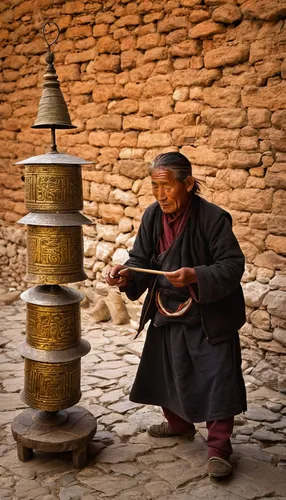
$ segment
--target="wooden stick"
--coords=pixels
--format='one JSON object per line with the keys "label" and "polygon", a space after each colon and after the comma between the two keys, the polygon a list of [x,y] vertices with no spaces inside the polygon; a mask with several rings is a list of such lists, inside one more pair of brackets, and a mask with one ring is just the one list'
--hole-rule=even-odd
{"label": "wooden stick", "polygon": [[145,273],[161,275],[166,275],[164,274],[168,271],[162,271],[150,269],[139,268],[126,266],[125,268],[136,272],[141,272]]}

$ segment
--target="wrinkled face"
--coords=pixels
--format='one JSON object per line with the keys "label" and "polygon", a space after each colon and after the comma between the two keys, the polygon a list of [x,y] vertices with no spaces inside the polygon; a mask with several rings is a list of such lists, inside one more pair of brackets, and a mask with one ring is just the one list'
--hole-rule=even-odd
{"label": "wrinkled face", "polygon": [[159,203],[161,208],[164,213],[177,215],[182,212],[189,201],[190,197],[190,193],[194,184],[194,179],[190,176],[183,182],[176,179],[172,171],[166,169],[158,168],[153,170],[151,175],[152,189],[153,194]]}

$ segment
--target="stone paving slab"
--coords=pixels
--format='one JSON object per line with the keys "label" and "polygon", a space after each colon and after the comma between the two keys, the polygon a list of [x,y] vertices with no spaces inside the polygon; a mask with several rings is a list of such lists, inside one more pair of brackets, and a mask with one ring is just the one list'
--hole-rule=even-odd
{"label": "stone paving slab", "polygon": [[198,424],[194,441],[184,437],[157,439],[149,436],[146,432],[147,425],[162,422],[161,409],[157,407],[138,405],[129,401],[128,396],[144,343],[144,335],[134,342],[135,329],[128,326],[116,326],[110,323],[94,324],[86,309],[82,311],[82,334],[91,344],[91,351],[82,361],[82,398],[79,405],[88,409],[98,418],[98,430],[88,447],[88,464],[81,470],[72,468],[71,453],[36,453],[32,460],[24,463],[17,459],[16,445],[11,433],[11,421],[27,407],[21,400],[19,393],[23,386],[23,360],[15,349],[23,341],[25,330],[25,304],[19,300],[11,304],[3,306],[0,311],[0,327],[2,331],[0,341],[0,500],[99,500],[103,499],[122,500],[265,500],[271,498],[275,500],[286,500],[286,396],[265,387],[257,387],[248,392],[249,408],[247,414],[236,416],[233,438],[234,452],[232,458],[234,472],[232,476],[221,482],[210,480],[207,475],[207,430],[204,423]]}

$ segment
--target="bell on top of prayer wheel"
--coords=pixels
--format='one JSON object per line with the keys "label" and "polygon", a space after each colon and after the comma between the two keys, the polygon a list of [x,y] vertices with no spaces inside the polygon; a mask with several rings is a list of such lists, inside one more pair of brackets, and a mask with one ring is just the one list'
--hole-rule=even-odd
{"label": "bell on top of prayer wheel", "polygon": [[54,64],[54,54],[50,52],[50,48],[57,40],[59,35],[59,31],[57,36],[53,42],[49,44],[45,35],[45,27],[50,24],[56,24],[54,23],[46,23],[43,28],[43,35],[48,46],[48,52],[46,56],[47,67],[44,76],[43,90],[41,99],[39,104],[38,115],[32,128],[43,128],[66,129],[76,128],[71,122],[69,114],[60,86]]}

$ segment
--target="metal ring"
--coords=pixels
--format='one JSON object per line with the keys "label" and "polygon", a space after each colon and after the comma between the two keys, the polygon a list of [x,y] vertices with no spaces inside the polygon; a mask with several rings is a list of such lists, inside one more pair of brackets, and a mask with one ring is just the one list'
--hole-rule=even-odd
{"label": "metal ring", "polygon": [[[53,21],[47,21],[43,26],[42,31],[44,39],[48,47],[48,50],[50,50],[50,48],[58,39],[60,33],[60,29],[58,25]],[[51,24],[55,25],[58,31],[56,38],[50,43],[48,41],[45,34],[45,29],[48,24],[48,26],[53,25]]]}

